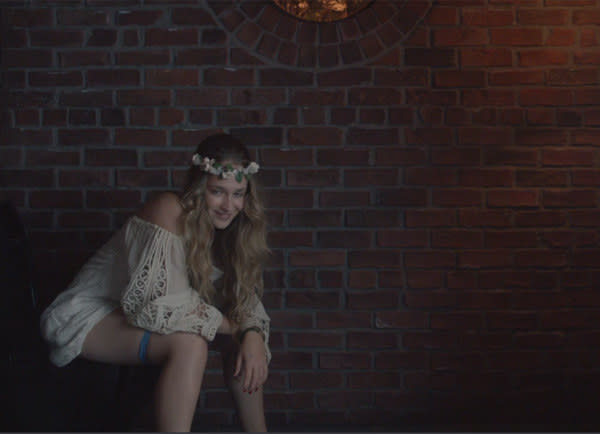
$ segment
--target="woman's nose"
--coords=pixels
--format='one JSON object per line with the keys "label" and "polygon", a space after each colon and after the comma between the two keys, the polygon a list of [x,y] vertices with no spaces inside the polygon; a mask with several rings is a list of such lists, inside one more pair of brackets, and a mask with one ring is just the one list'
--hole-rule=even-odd
{"label": "woman's nose", "polygon": [[226,210],[230,210],[232,202],[231,198],[229,196],[225,195],[221,203],[221,209]]}

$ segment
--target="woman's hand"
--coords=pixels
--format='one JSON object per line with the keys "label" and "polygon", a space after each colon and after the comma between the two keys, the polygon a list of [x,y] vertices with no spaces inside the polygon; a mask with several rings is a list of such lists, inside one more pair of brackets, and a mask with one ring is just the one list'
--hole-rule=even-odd
{"label": "woman's hand", "polygon": [[237,357],[234,377],[238,377],[241,375],[240,381],[242,381],[243,391],[250,393],[257,391],[259,387],[263,385],[267,378],[268,374],[267,362],[265,344],[261,335],[255,331],[251,330],[244,334]]}

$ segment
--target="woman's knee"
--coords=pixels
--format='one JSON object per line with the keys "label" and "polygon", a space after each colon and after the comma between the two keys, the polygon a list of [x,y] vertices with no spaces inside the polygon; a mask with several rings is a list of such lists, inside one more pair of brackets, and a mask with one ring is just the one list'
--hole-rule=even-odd
{"label": "woman's knee", "polygon": [[188,333],[179,332],[168,335],[160,336],[156,338],[159,359],[163,361],[170,360],[187,361],[199,367],[204,367],[208,357],[208,343],[203,337]]}

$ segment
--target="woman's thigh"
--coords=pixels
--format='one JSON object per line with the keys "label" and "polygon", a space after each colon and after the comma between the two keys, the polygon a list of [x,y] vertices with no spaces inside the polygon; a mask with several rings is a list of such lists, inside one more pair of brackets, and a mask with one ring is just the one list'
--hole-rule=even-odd
{"label": "woman's thigh", "polygon": [[[121,310],[117,309],[100,321],[88,334],[84,342],[81,357],[96,361],[129,365],[142,363],[139,357],[140,344],[145,330],[133,326],[128,323],[124,314]],[[191,362],[205,359],[208,351],[206,341],[201,337],[192,333],[176,332],[166,335],[151,333],[147,344],[146,361],[152,364],[161,364],[170,357],[177,357],[187,359]]]}
{"label": "woman's thigh", "polygon": [[86,337],[83,346],[81,356],[87,359],[102,362],[118,364],[137,364],[141,363],[138,357],[138,353],[140,342],[144,333],[144,330],[128,324],[122,311],[118,309],[108,315],[92,328]]}

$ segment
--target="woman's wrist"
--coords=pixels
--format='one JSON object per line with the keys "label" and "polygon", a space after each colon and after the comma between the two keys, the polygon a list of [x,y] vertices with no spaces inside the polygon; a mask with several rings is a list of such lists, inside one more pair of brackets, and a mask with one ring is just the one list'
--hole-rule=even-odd
{"label": "woman's wrist", "polygon": [[256,333],[261,337],[264,342],[265,338],[263,331],[258,327],[256,326],[252,326],[241,330],[237,333],[237,341],[241,343],[247,333],[252,332]]}

